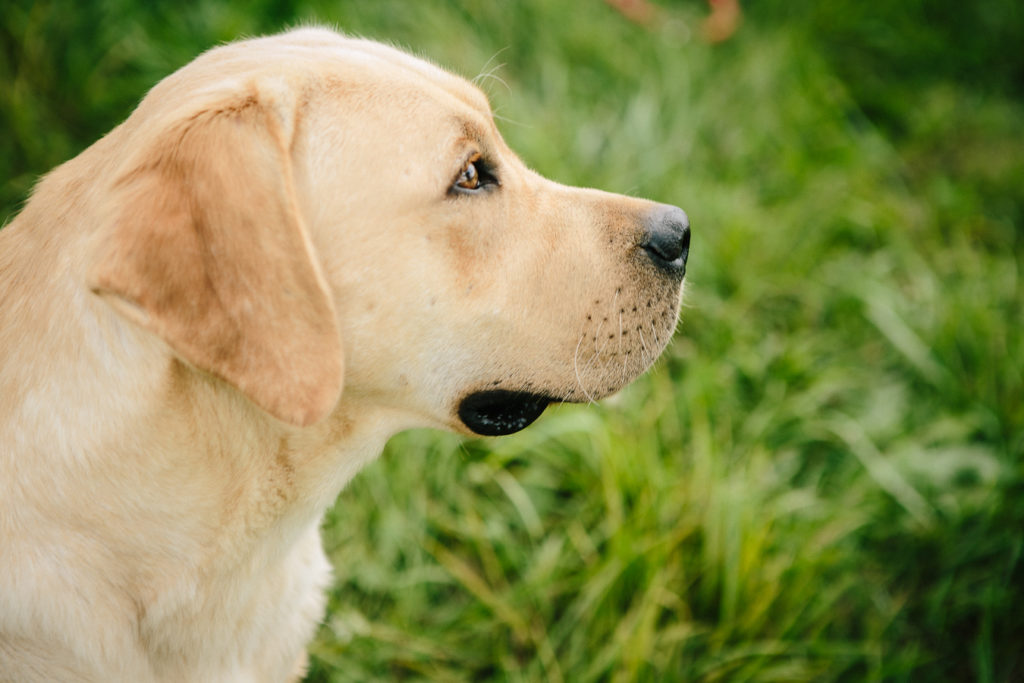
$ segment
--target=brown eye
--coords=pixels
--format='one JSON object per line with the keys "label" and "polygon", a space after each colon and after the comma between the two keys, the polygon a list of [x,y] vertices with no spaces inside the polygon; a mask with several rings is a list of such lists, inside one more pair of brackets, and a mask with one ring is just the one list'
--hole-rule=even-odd
{"label": "brown eye", "polygon": [[480,179],[476,164],[479,159],[475,158],[467,162],[455,184],[459,188],[466,190],[477,190],[480,186]]}
{"label": "brown eye", "polygon": [[449,190],[450,194],[463,194],[474,195],[501,185],[493,170],[493,167],[483,159],[480,153],[475,153],[467,160]]}

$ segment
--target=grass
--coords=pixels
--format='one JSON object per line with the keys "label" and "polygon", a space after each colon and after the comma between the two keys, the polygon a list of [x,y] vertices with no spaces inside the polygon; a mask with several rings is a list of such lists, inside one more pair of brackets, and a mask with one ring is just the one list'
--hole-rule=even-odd
{"label": "grass", "polygon": [[795,14],[786,2],[752,5],[739,32],[723,45],[700,41],[701,2],[666,2],[653,26],[637,26],[603,3],[262,2],[240,9],[223,2],[130,4],[122,0],[79,4],[14,2],[0,29],[0,111],[3,215],[15,211],[35,176],[67,158],[124,118],[147,87],[212,43],[315,19],[409,47],[471,78],[481,73],[508,140],[533,167],[558,180],[661,199],[686,207],[694,226],[690,283],[681,331],[654,372],[603,405],[553,408],[536,426],[511,438],[467,441],[434,432],[405,432],[344,492],[324,523],[325,542],[337,571],[328,614],[312,649],[311,681],[435,680],[582,681],[1013,681],[1024,675],[1024,308],[1022,222],[1024,218],[1024,101],[1021,11],[1010,1],[902,3],[869,12],[850,0]]}

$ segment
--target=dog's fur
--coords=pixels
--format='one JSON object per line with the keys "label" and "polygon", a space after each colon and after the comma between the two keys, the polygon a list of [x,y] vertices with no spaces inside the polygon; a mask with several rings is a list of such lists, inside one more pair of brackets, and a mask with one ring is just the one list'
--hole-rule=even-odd
{"label": "dog's fur", "polygon": [[[557,185],[527,170],[499,138],[483,94],[460,78],[388,47],[316,28],[217,47],[158,84],[125,123],[41,180],[23,211],[0,235],[0,679],[20,681],[278,681],[302,674],[304,646],[322,615],[329,570],[318,535],[318,522],[343,486],[398,430],[421,425],[469,432],[458,411],[463,397],[492,387],[584,402],[617,391],[652,363],[674,331],[682,278],[653,266],[643,247],[645,218],[661,206],[647,201]],[[499,184],[461,193],[452,185],[476,154]]]}

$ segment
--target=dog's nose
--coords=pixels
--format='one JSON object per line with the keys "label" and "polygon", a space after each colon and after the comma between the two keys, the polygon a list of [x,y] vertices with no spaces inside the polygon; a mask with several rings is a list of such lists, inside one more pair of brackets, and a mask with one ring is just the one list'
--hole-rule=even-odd
{"label": "dog's nose", "polygon": [[646,233],[641,245],[658,267],[681,277],[685,272],[690,242],[690,231],[688,215],[676,206],[660,205],[649,213],[645,220]]}

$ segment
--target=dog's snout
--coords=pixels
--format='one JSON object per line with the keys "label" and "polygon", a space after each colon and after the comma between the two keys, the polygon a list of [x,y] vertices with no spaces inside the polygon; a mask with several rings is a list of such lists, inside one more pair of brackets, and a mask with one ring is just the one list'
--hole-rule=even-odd
{"label": "dog's snout", "polygon": [[681,208],[663,205],[650,212],[645,221],[645,235],[641,245],[656,265],[663,269],[682,276],[685,272],[690,243],[690,229],[688,216]]}

